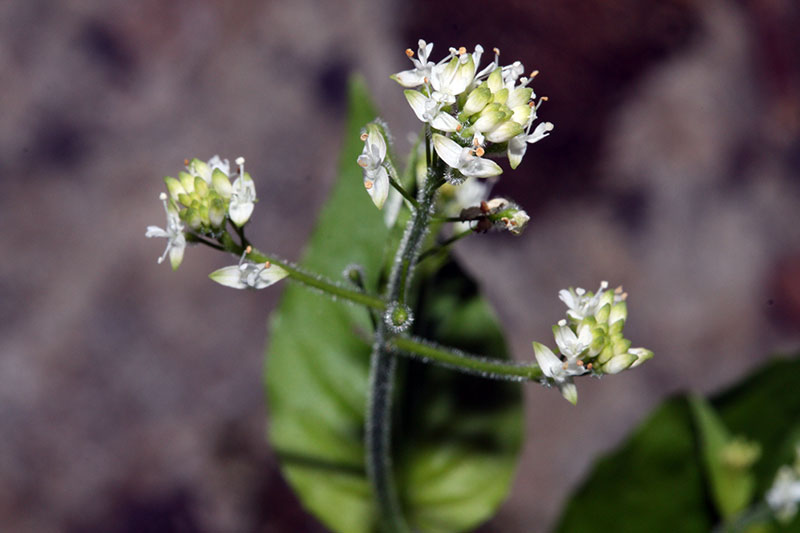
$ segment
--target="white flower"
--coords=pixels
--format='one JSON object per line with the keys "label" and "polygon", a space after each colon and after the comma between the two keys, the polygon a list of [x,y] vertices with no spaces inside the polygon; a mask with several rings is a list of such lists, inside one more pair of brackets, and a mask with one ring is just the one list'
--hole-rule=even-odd
{"label": "white flower", "polygon": [[571,377],[584,374],[587,370],[575,360],[562,361],[547,347],[537,342],[533,342],[534,353],[537,363],[546,377],[546,384],[554,383],[559,389],[563,397],[573,404],[577,404],[577,389]]}
{"label": "white flower", "polygon": [[254,182],[249,174],[244,172],[244,165],[245,159],[240,157],[235,161],[239,167],[239,176],[232,185],[230,201],[228,212],[231,220],[240,227],[248,221],[254,209],[254,204],[256,200],[256,194]]}
{"label": "white flower", "polygon": [[554,126],[551,122],[544,122],[537,125],[532,134],[528,133],[530,129],[530,124],[525,132],[518,135],[509,140],[507,151],[510,165],[512,169],[517,168],[526,152],[527,148],[527,144],[531,144],[536,142],[547,136],[553,130]]}
{"label": "white flower", "polygon": [[279,266],[270,264],[269,262],[256,264],[245,260],[246,256],[250,250],[249,246],[242,255],[238,265],[224,267],[213,272],[208,276],[213,280],[222,285],[239,289],[251,288],[256,289],[263,289],[275,283],[288,276],[288,272]]}
{"label": "white flower", "polygon": [[443,106],[454,102],[454,98],[449,102],[449,95],[441,93],[435,93],[430,97],[426,97],[423,93],[413,90],[406,90],[404,93],[408,102],[418,119],[423,122],[431,124],[431,127],[438,130],[448,132],[453,132],[459,129],[460,125],[459,121],[451,115],[441,110]]}
{"label": "white flower", "polygon": [[[417,87],[425,83],[430,78],[432,69],[436,64],[428,60],[433,48],[433,43],[427,43],[421,39],[418,42],[418,59],[413,58],[414,54],[411,49],[406,49],[406,54],[414,65],[413,69],[396,73],[390,77],[404,87],[411,88]],[[449,55],[443,62],[449,59]]]}
{"label": "white flower", "polygon": [[438,64],[432,68],[430,79],[431,86],[435,92],[441,93],[453,98],[461,94],[471,85],[475,78],[476,68],[476,57],[479,62],[483,49],[478,45],[475,50],[475,55],[466,53],[466,49],[462,47],[459,50],[451,49],[450,53],[454,55],[450,61],[444,64]]}
{"label": "white flower", "polygon": [[600,303],[603,292],[608,286],[608,282],[603,281],[597,293],[592,295],[581,288],[565,290],[559,291],[559,298],[567,305],[568,309],[567,313],[569,317],[579,321],[589,317],[593,317],[600,307]]}
{"label": "white flower", "polygon": [[383,165],[387,152],[387,146],[384,138],[377,124],[371,123],[366,126],[367,132],[361,135],[365,143],[362,153],[357,160],[358,164],[364,169],[364,185],[373,202],[380,210],[383,206],[389,191],[389,179],[387,170]]}
{"label": "white flower", "polygon": [[567,324],[566,320],[561,320],[554,329],[554,334],[555,340],[561,354],[565,356],[568,361],[577,360],[583,352],[589,348],[593,340],[591,329],[586,323],[579,326],[577,335]]}
{"label": "white flower", "polygon": [[433,141],[435,149],[440,158],[451,167],[456,169],[466,177],[473,177],[484,178],[498,175],[502,173],[502,169],[494,162],[476,155],[476,153],[482,153],[482,149],[478,148],[462,147],[454,141],[439,134],[433,134]]}
{"label": "white flower", "polygon": [[800,501],[800,479],[796,470],[787,465],[783,465],[779,470],[772,486],[766,494],[766,500],[771,509],[775,512],[778,519],[785,522],[791,520],[797,512],[798,504]]}
{"label": "white flower", "polygon": [[230,173],[230,165],[227,159],[222,160],[218,155],[214,155],[208,162],[204,162],[196,158],[190,161],[186,166],[188,172],[194,177],[201,177],[205,182],[210,184],[212,180],[212,176],[215,169],[220,169],[227,177]]}
{"label": "white flower", "polygon": [[167,218],[166,229],[155,226],[148,226],[146,232],[146,237],[163,237],[168,239],[167,245],[163,254],[158,260],[158,264],[162,263],[168,253],[171,265],[174,271],[179,267],[183,257],[186,243],[182,225],[176,208],[172,204],[168,204],[166,193],[161,193],[160,198],[163,202]]}

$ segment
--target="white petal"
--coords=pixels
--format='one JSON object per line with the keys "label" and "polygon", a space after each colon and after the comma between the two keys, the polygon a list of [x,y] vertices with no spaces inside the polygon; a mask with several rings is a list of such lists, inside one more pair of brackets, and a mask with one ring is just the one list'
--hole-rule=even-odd
{"label": "white petal", "polygon": [[146,237],[150,238],[151,237],[169,237],[168,233],[163,229],[159,227],[153,226],[148,226],[146,230]]}
{"label": "white petal", "polygon": [[534,143],[540,140],[548,135],[554,129],[554,125],[549,122],[545,122],[539,124],[534,130],[534,132],[527,136],[526,143]]}
{"label": "white petal", "polygon": [[372,123],[367,126],[368,137],[366,143],[371,146],[373,151],[377,148],[378,155],[381,162],[386,158],[387,148],[385,140],[379,128],[376,124]]}
{"label": "white petal", "polygon": [[384,167],[380,167],[373,176],[369,177],[365,176],[365,186],[369,183],[372,185],[366,187],[368,193],[378,209],[382,209],[388,195],[389,189],[389,184],[388,173]]}
{"label": "white petal", "polygon": [[213,272],[208,276],[214,281],[222,285],[239,289],[243,289],[248,286],[242,281],[241,270],[237,264],[232,266],[224,267]]}
{"label": "white petal", "polygon": [[448,113],[440,112],[434,118],[431,122],[432,127],[440,131],[451,132],[457,131],[460,124],[458,120]]}
{"label": "white petal", "polygon": [[181,233],[175,240],[171,241],[171,245],[169,253],[170,260],[171,266],[173,270],[177,270],[182,261],[186,244],[185,238]]}
{"label": "white petal", "polygon": [[258,289],[263,289],[283,279],[289,275],[287,271],[276,265],[271,265],[268,267],[260,271],[253,288]]}
{"label": "white petal", "polygon": [[578,394],[576,385],[572,381],[568,381],[559,385],[560,392],[564,398],[572,404],[576,406],[578,399]]}
{"label": "white petal", "polygon": [[510,165],[512,169],[516,169],[522,161],[527,149],[526,136],[522,135],[519,135],[509,140],[507,153]]}
{"label": "white petal", "polygon": [[462,147],[455,142],[442,135],[434,133],[433,138],[434,148],[441,159],[451,167],[456,168],[459,166]]}
{"label": "white petal", "polygon": [[533,342],[534,353],[536,360],[544,375],[551,378],[558,379],[562,377],[562,361],[546,346],[536,342]]}
{"label": "white petal", "polygon": [[408,88],[414,88],[424,84],[424,75],[415,68],[410,70],[399,72],[391,76],[391,80],[392,78],[402,86]]}
{"label": "white petal", "polygon": [[404,93],[408,102],[418,119],[423,122],[426,122],[425,116],[427,99],[420,91],[405,90]]}
{"label": "white petal", "polygon": [[466,177],[486,178],[502,174],[502,169],[498,164],[493,161],[486,159],[476,157],[470,164],[468,168],[458,168]]}
{"label": "white petal", "polygon": [[555,341],[561,353],[568,357],[573,357],[579,355],[572,353],[578,340],[578,339],[574,332],[567,326],[559,326],[554,333]]}

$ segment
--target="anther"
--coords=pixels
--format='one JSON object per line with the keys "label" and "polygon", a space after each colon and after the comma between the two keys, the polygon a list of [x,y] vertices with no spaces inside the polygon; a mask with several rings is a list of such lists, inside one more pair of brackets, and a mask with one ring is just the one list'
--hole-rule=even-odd
{"label": "anther", "polygon": [[579,366],[584,366],[584,362],[582,360],[578,360],[576,364]]}
{"label": "anther", "polygon": [[245,249],[245,254],[250,254],[252,251],[252,246],[248,245]]}
{"label": "anther", "polygon": [[529,76],[530,79],[534,79],[539,73],[539,70],[535,70],[531,72]]}
{"label": "anther", "polygon": [[372,189],[373,187],[373,182],[371,181],[365,181],[364,184],[365,188],[368,190]]}
{"label": "anther", "polygon": [[266,261],[264,264],[264,269],[269,269],[271,267],[271,263],[270,261]]}
{"label": "anther", "polygon": [[366,141],[368,137],[368,134],[365,132],[360,135],[361,142],[362,141]]}
{"label": "anther", "polygon": [[460,124],[459,123],[456,127],[456,131],[459,132],[463,129],[463,126]]}
{"label": "anther", "polygon": [[562,364],[562,368],[565,370],[569,369],[568,368],[568,364],[569,363],[565,362]]}
{"label": "anther", "polygon": [[467,51],[465,47],[464,46],[460,46],[462,47],[459,47],[458,52],[459,55],[464,55]]}
{"label": "anther", "polygon": [[567,325],[567,321],[564,319],[562,319],[558,321],[557,325],[563,327]]}
{"label": "anther", "polygon": [[187,166],[189,165],[189,159],[185,158],[184,161],[184,165]]}
{"label": "anther", "polygon": [[601,281],[600,287],[604,290],[607,289],[609,284],[608,281]]}
{"label": "anther", "polygon": [[485,153],[485,151],[483,147],[478,146],[475,150],[475,154],[479,157],[482,157]]}
{"label": "anther", "polygon": [[429,84],[429,79],[428,77],[424,77],[423,80],[425,84]]}
{"label": "anther", "polygon": [[541,96],[540,99],[540,101],[548,101],[549,99],[549,97],[545,96]]}
{"label": "anther", "polygon": [[587,369],[590,370],[593,368],[593,364],[592,363],[588,363],[586,366]]}
{"label": "anther", "polygon": [[163,201],[164,201],[168,198],[167,197],[166,193],[162,192],[161,192],[159,196],[159,199]]}
{"label": "anther", "polygon": [[414,53],[412,49],[408,48],[405,51],[405,55],[406,53],[407,57],[412,58],[414,55]]}
{"label": "anther", "polygon": [[534,101],[530,101],[529,103],[529,107],[534,108],[535,106],[536,105]]}
{"label": "anther", "polygon": [[487,202],[485,201],[481,201],[480,205],[480,209],[483,214],[487,214],[490,212],[490,208]]}
{"label": "anther", "polygon": [[494,54],[498,56],[500,55],[500,51],[499,48],[495,47],[493,49]]}

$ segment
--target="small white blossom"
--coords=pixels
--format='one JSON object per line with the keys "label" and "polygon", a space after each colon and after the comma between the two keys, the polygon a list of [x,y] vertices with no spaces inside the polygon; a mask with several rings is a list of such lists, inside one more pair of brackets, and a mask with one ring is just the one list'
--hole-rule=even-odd
{"label": "small white blossom", "polygon": [[533,132],[529,134],[530,124],[525,132],[518,135],[512,138],[508,141],[508,148],[507,152],[510,165],[514,170],[521,162],[526,152],[528,144],[532,144],[546,137],[554,129],[554,125],[549,122],[544,122],[537,125]]}
{"label": "small white blossom", "polygon": [[168,203],[167,196],[165,193],[161,193],[160,198],[163,203],[167,218],[166,229],[155,226],[148,226],[146,232],[146,237],[162,237],[168,239],[167,245],[163,254],[158,260],[159,265],[166,257],[169,254],[171,266],[175,271],[179,266],[183,258],[186,242],[182,225],[176,208]]}
{"label": "small white blossom", "polygon": [[239,176],[232,184],[230,200],[228,211],[230,218],[236,225],[240,227],[248,221],[254,209],[254,204],[256,200],[256,194],[254,182],[249,174],[244,172],[244,158],[240,157],[235,161],[239,167]]}
{"label": "small white blossom", "polygon": [[502,173],[501,167],[491,160],[485,159],[475,154],[483,151],[479,148],[463,147],[454,141],[439,134],[434,134],[433,137],[434,148],[441,159],[451,167],[457,169],[460,173],[466,177],[470,177],[485,178],[498,175]]}
{"label": "small white blossom", "polygon": [[577,335],[567,324],[566,320],[561,320],[554,329],[554,334],[555,340],[561,354],[566,357],[568,361],[577,360],[581,355],[585,351],[589,348],[593,340],[591,329],[586,323],[579,326]]}
{"label": "small white blossom", "polygon": [[256,264],[246,260],[245,258],[250,248],[247,249],[242,255],[238,264],[222,268],[212,272],[209,276],[212,280],[222,285],[238,289],[252,288],[253,289],[263,289],[275,283],[288,276],[288,272],[279,266],[270,264],[269,262]]}
{"label": "small white blossom", "polygon": [[800,478],[796,470],[787,465],[783,465],[779,470],[772,486],[766,494],[766,500],[771,509],[775,512],[777,518],[784,522],[791,520],[797,512],[798,506],[800,502]]}
{"label": "small white blossom", "polygon": [[365,144],[363,150],[357,161],[364,171],[364,185],[373,202],[379,210],[383,207],[389,192],[389,175],[383,164],[387,154],[387,146],[384,138],[377,124],[372,123],[367,125],[365,134],[361,134]]}
{"label": "small white blossom", "polygon": [[446,95],[454,101],[454,98],[464,92],[473,82],[475,78],[476,68],[476,56],[480,61],[480,56],[483,48],[478,45],[474,54],[468,54],[463,47],[457,50],[451,48],[451,54],[455,54],[450,61],[444,64],[439,64],[433,67],[430,78],[430,84],[434,91]]}
{"label": "small white blossom", "polygon": [[[418,42],[418,59],[415,59],[412,49],[406,49],[406,54],[414,65],[414,68],[409,70],[400,72],[390,76],[401,85],[408,88],[413,88],[424,84],[430,79],[432,68],[436,65],[428,59],[433,49],[433,43],[427,43],[421,39]],[[443,62],[449,59],[449,55]]]}
{"label": "small white blossom", "polygon": [[448,101],[448,95],[440,93],[435,93],[429,98],[419,91],[413,90],[406,90],[404,93],[410,106],[419,120],[425,123],[431,124],[431,127],[439,131],[452,132],[456,131],[460,126],[459,121],[454,117],[446,112],[442,111],[442,106],[450,104],[455,99]]}
{"label": "small white blossom", "polygon": [[559,389],[563,397],[574,405],[577,403],[578,396],[576,387],[573,381],[573,376],[584,374],[587,370],[575,360],[562,361],[546,346],[533,341],[534,354],[537,362],[543,373],[546,378],[545,383],[550,384],[555,384]]}
{"label": "small white blossom", "polygon": [[594,316],[600,307],[600,303],[603,292],[608,286],[608,282],[603,281],[596,294],[591,295],[582,288],[563,290],[559,291],[559,298],[567,305],[568,309],[567,313],[570,318],[580,321],[586,318]]}

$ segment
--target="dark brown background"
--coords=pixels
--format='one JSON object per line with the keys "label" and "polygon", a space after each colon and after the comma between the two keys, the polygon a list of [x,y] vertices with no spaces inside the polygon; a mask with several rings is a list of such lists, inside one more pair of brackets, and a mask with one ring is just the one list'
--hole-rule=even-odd
{"label": "dark brown background", "polygon": [[711,392],[747,373],[772,351],[797,349],[800,324],[800,12],[793,0],[458,2],[390,1],[199,2],[14,0],[0,4],[0,247],[0,530],[14,532],[320,532],[283,483],[263,437],[268,419],[261,382],[266,318],[281,289],[241,293],[215,286],[205,276],[231,260],[198,248],[189,249],[178,274],[155,262],[164,242],[144,239],[145,225],[163,223],[161,176],[176,173],[185,157],[246,156],[261,199],[252,222],[252,238],[262,247],[296,259],[334,177],[344,115],[345,82],[350,72],[362,72],[399,139],[416,127],[400,90],[387,76],[408,66],[403,50],[421,37],[436,42],[436,58],[450,45],[501,47],[505,63],[518,58],[541,73],[533,88],[551,98],[539,114],[557,125],[553,135],[530,149],[520,170],[505,175],[495,191],[524,204],[532,219],[522,238],[493,234],[458,244],[458,253],[484,285],[506,324],[517,359],[531,359],[530,340],[550,338],[549,326],[564,313],[555,293],[571,283],[593,288],[604,278],[630,291],[628,337],[656,351],[656,359],[632,373],[580,383],[581,403],[574,409],[552,391],[526,386],[528,437],[511,498],[482,532],[543,531],[597,455],[609,449],[662,398],[678,389]]}

